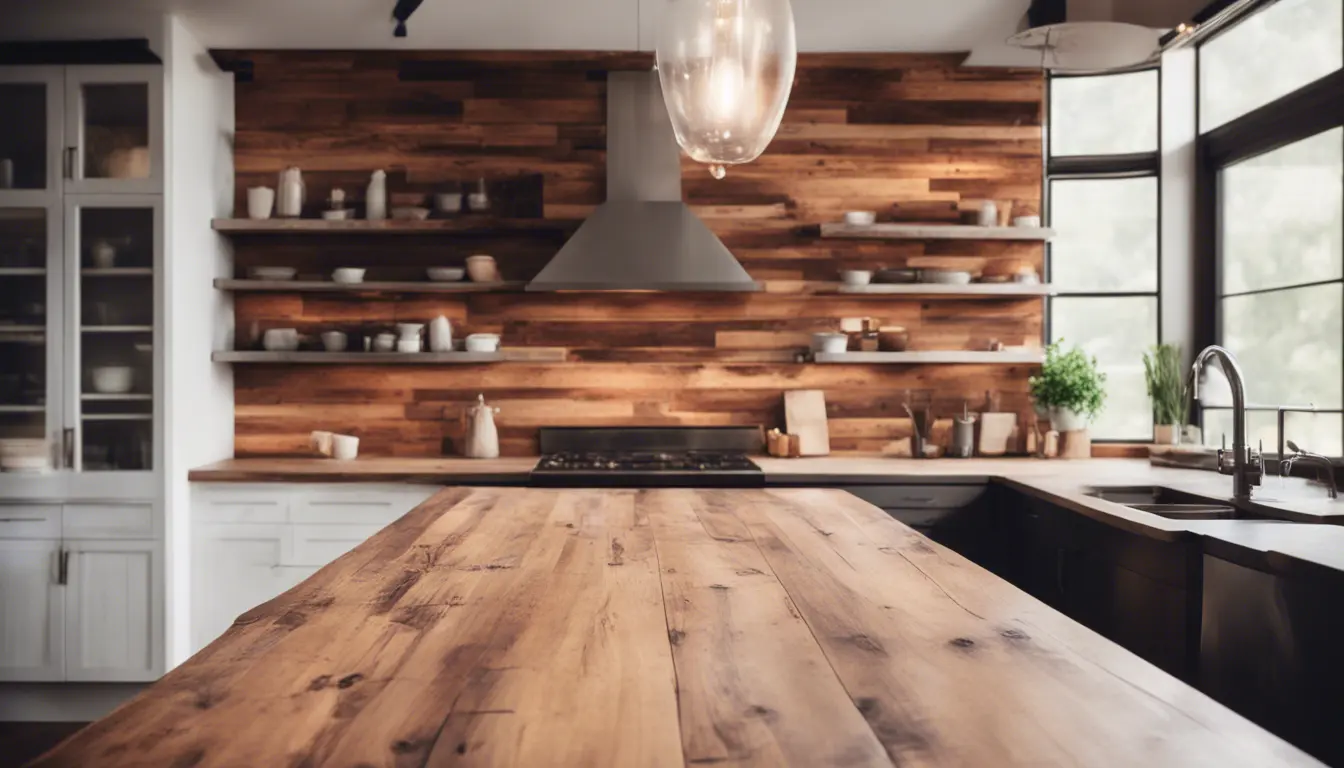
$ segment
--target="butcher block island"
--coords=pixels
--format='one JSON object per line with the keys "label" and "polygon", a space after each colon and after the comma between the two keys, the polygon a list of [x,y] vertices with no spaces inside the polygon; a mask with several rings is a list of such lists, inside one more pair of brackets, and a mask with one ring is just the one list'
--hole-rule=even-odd
{"label": "butcher block island", "polygon": [[846,492],[814,489],[629,490],[446,488],[295,588],[239,617],[229,631],[145,692],[36,761],[35,765],[351,766],[955,765],[1230,766],[1317,765],[1312,759],[1193,689]]}

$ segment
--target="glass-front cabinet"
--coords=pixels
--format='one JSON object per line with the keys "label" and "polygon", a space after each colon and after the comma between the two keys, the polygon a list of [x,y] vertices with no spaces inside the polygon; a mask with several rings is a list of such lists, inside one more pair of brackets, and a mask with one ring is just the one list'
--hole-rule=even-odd
{"label": "glass-front cabinet", "polygon": [[0,100],[6,116],[0,122],[0,481],[39,470],[68,477],[121,477],[115,487],[155,468],[158,357],[156,347],[160,307],[163,221],[162,70],[156,66],[104,66],[100,67],[0,67]]}

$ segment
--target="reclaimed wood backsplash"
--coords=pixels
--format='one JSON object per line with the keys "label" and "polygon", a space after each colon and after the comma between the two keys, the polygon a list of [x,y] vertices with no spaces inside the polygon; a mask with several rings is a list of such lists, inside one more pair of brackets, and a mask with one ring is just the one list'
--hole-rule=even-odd
{"label": "reclaimed wood backsplash", "polygon": [[[994,338],[1008,345],[1041,345],[1044,303],[1039,299],[939,300],[817,294],[813,289],[849,267],[1030,265],[1043,272],[1043,246],[1035,243],[944,241],[877,242],[822,240],[817,226],[853,209],[874,209],[883,220],[946,222],[962,221],[986,198],[1038,210],[1040,200],[1042,81],[1037,72],[961,69],[956,55],[840,54],[802,56],[786,121],[765,156],[717,181],[689,160],[683,166],[684,197],[768,291],[760,294],[491,294],[387,297],[240,293],[235,302],[239,347],[248,347],[268,327],[365,329],[447,315],[458,333],[502,332],[505,344],[566,348],[567,363],[421,366],[236,366],[236,453],[244,457],[302,452],[308,431],[319,428],[359,434],[364,454],[426,456],[455,452],[462,428],[458,415],[480,392],[497,405],[504,453],[535,454],[537,428],[546,425],[782,425],[782,391],[816,387],[826,392],[833,450],[900,451],[911,429],[901,404],[911,390],[929,390],[944,417],[996,390],[1005,409],[1030,413],[1025,384],[1031,366],[824,366],[794,362],[813,331],[839,329],[841,318],[872,317],[911,329],[911,349],[982,349]],[[371,169],[386,168],[391,193],[433,193],[485,178],[499,214],[565,220],[582,218],[605,198],[605,69],[647,66],[644,56],[601,54],[269,51],[220,53],[221,58],[251,62],[250,77],[237,85],[237,209],[243,211],[246,187],[268,183],[288,164],[303,168],[312,211],[339,185],[359,205]],[[459,265],[469,253],[493,253],[506,279],[529,279],[553,255],[567,230],[471,236],[346,237],[236,236],[236,268],[285,263],[315,275],[339,266],[368,266],[370,279],[415,277],[424,266]]]}

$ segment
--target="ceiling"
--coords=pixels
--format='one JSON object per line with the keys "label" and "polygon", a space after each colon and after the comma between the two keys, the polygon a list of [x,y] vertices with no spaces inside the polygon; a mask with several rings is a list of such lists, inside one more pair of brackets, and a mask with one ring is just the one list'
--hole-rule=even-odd
{"label": "ceiling", "polygon": [[[109,16],[114,14],[171,12],[178,14],[207,48],[379,48],[653,50],[663,0],[426,0],[409,22],[409,38],[393,39],[390,12],[395,0],[41,0],[41,13]],[[966,51],[987,40],[1000,40],[1016,30],[1030,0],[792,0],[800,51]]]}

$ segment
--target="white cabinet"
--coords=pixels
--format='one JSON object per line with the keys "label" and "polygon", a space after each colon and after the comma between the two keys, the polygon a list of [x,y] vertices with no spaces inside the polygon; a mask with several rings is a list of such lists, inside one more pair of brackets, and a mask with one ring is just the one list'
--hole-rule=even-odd
{"label": "white cabinet", "polygon": [[195,484],[192,493],[193,538],[191,620],[191,645],[194,653],[222,634],[240,615],[291,588],[364,541],[441,489],[436,486],[389,484]]}
{"label": "white cabinet", "polygon": [[197,533],[192,560],[192,601],[191,642],[194,653],[226,630],[239,615],[286,589],[282,562],[286,533],[284,525],[245,524],[201,524]]}
{"label": "white cabinet", "polygon": [[64,680],[64,636],[63,632],[65,591],[59,584],[61,551],[60,542],[54,539],[32,539],[28,540],[0,540],[0,681],[44,682]]}
{"label": "white cabinet", "polygon": [[156,587],[159,554],[156,542],[148,540],[97,541],[97,540],[66,541],[68,590],[65,601],[65,639],[66,681],[130,682],[154,680],[162,667],[163,643],[161,598]]}

